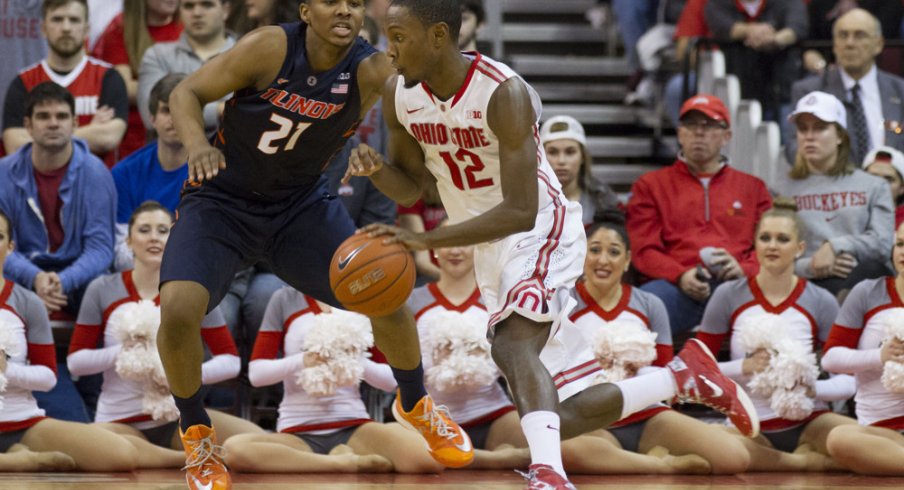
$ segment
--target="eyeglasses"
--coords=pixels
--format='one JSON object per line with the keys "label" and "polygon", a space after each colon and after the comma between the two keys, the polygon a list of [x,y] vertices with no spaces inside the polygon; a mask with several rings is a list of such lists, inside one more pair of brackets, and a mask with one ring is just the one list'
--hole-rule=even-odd
{"label": "eyeglasses", "polygon": [[723,122],[710,119],[699,119],[697,120],[683,120],[679,122],[679,126],[692,131],[699,129],[709,130],[718,129],[724,129],[728,126]]}

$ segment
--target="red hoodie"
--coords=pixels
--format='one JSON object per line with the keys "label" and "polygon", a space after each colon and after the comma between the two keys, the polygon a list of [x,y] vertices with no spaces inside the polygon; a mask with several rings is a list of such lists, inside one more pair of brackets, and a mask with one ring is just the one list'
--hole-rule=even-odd
{"label": "red hoodie", "polygon": [[653,279],[665,279],[676,284],[683,273],[700,263],[699,250],[707,246],[723,248],[736,257],[748,278],[758,273],[758,263],[754,253],[754,239],[755,227],[761,215],[771,207],[772,199],[763,181],[756,177],[739,171],[725,165],[712,176],[708,186],[692,173],[685,162],[679,159],[672,166],[644,174],[633,186],[627,213],[627,230],[631,241],[632,263],[643,275]]}

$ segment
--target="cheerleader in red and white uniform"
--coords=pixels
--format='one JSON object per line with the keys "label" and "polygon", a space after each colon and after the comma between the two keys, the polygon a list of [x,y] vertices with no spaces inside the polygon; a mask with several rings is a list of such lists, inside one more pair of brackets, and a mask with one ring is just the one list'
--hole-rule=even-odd
{"label": "cheerleader in red and white uniform", "polygon": [[[82,302],[70,346],[68,361],[70,372],[78,376],[102,373],[104,378],[94,421],[114,432],[149,442],[142,451],[145,467],[181,467],[185,460],[178,432],[177,414],[167,387],[153,369],[134,368],[128,371],[130,363],[143,363],[149,367],[160,363],[154,342],[159,321],[159,284],[161,259],[173,221],[172,214],[158,203],[150,200],[137,208],[129,221],[127,242],[135,257],[134,269],[97,278],[89,284]],[[219,311],[215,308],[202,321],[202,337],[213,356],[202,365],[203,384],[212,384],[236,377],[240,370],[240,362],[234,342]],[[210,411],[222,440],[239,433],[263,433],[262,429],[248,421],[220,412]],[[143,321],[149,325],[148,332],[135,332]]]}
{"label": "cheerleader in red and white uniform", "polygon": [[892,255],[896,276],[867,280],[856,285],[846,298],[826,343],[822,360],[823,368],[831,372],[853,374],[857,380],[856,413],[859,425],[848,425],[834,429],[829,435],[827,444],[829,454],[840,464],[857,473],[904,476],[904,380],[901,376],[904,371],[904,285],[904,225],[900,225],[896,232]]}
{"label": "cheerleader in red and white uniform", "polygon": [[[594,368],[601,380],[614,381],[661,369],[674,357],[671,332],[665,307],[656,296],[621,282],[630,264],[630,246],[622,214],[617,211],[605,211],[597,214],[587,231],[588,251],[585,260],[583,278],[577,283],[574,294],[578,304],[569,317],[597,354],[599,365]],[[653,474],[696,473],[733,474],[746,470],[748,458],[741,442],[729,437],[720,429],[675,411],[661,403],[623,418],[605,430],[599,430],[563,442],[563,460],[569,473],[609,474],[630,473]],[[647,347],[629,352],[625,347],[632,339]],[[601,350],[603,342],[613,347]]]}
{"label": "cheerleader in red and white uniform", "polygon": [[530,464],[530,455],[515,407],[499,382],[501,374],[490,355],[490,346],[485,336],[489,315],[482,301],[474,273],[473,246],[438,248],[433,254],[439,266],[439,280],[413,290],[407,305],[415,316],[420,340],[426,384],[435,402],[447,408],[451,415],[468,434],[475,449],[475,458],[466,469],[502,469],[525,468]]}
{"label": "cheerleader in red and white uniform", "polygon": [[[755,251],[761,268],[755,277],[738,279],[724,283],[717,288],[706,308],[697,338],[706,343],[712,352],[719,352],[724,340],[729,338],[731,361],[719,363],[723,373],[748,389],[761,421],[761,435],[754,439],[740,438],[750,454],[749,471],[818,471],[843,470],[827,455],[826,441],[829,431],[840,425],[855,423],[850,418],[831,412],[826,402],[849,399],[855,390],[853,377],[838,376],[825,380],[816,380],[819,374],[815,356],[817,345],[825,341],[838,310],[837,302],[831,293],[794,274],[795,259],[804,253],[803,226],[792,200],[777,198],[772,209],[762,215],[755,232]],[[792,389],[778,388],[783,385],[796,387]]]}
{"label": "cheerleader in red and white uniform", "polygon": [[[129,471],[138,467],[139,451],[126,439],[92,425],[57,420],[46,417],[32,396],[32,391],[48,391],[56,384],[56,365],[52,333],[44,304],[36,294],[0,276],[0,471],[26,472],[80,469],[84,471],[107,472]],[[8,217],[0,210],[0,268],[14,248],[11,235],[12,226]]]}
{"label": "cheerleader in red and white uniform", "polygon": [[272,295],[254,346],[249,369],[249,380],[255,388],[283,382],[284,396],[278,408],[277,433],[237,435],[224,443],[227,464],[233,470],[245,472],[278,473],[298,473],[321,472],[364,473],[396,471],[403,473],[440,473],[444,467],[431,457],[420,435],[395,423],[386,424],[374,422],[369,416],[359,390],[359,379],[386,391],[394,390],[396,385],[389,365],[373,363],[363,355],[373,342],[370,321],[364,316],[338,310],[286,286]]}

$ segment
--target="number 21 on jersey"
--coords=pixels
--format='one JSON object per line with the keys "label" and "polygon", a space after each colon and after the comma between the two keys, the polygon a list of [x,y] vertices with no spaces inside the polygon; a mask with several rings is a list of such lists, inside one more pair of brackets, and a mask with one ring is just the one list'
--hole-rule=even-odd
{"label": "number 21 on jersey", "polygon": [[[299,121],[296,125],[288,118],[272,113],[270,120],[278,125],[277,129],[266,131],[262,133],[257,148],[265,154],[272,155],[280,151],[291,151],[295,146],[300,136],[313,123]],[[288,137],[288,142],[284,140]]]}
{"label": "number 21 on jersey", "polygon": [[485,165],[477,154],[462,148],[454,153],[447,151],[442,151],[439,153],[450,172],[450,176],[455,186],[461,190],[475,189],[493,185],[493,178],[487,178],[479,179],[476,174],[485,169]]}

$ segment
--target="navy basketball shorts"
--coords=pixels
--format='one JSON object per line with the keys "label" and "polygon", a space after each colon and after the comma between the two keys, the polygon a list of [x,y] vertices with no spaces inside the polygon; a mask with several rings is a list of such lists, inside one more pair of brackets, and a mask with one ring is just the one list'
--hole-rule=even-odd
{"label": "navy basketball shorts", "polygon": [[355,232],[356,228],[340,200],[328,193],[325,176],[310,189],[302,190],[282,201],[270,202],[243,198],[222,191],[210,185],[204,185],[184,196],[177,210],[177,220],[171,231],[164,253],[161,271],[161,285],[168,281],[193,281],[205,287],[210,295],[207,311],[214,309],[227,293],[236,272],[261,261],[269,265],[275,274],[294,288],[330,305],[342,307],[332,293],[329,283],[329,267],[334,253],[341,243]]}

